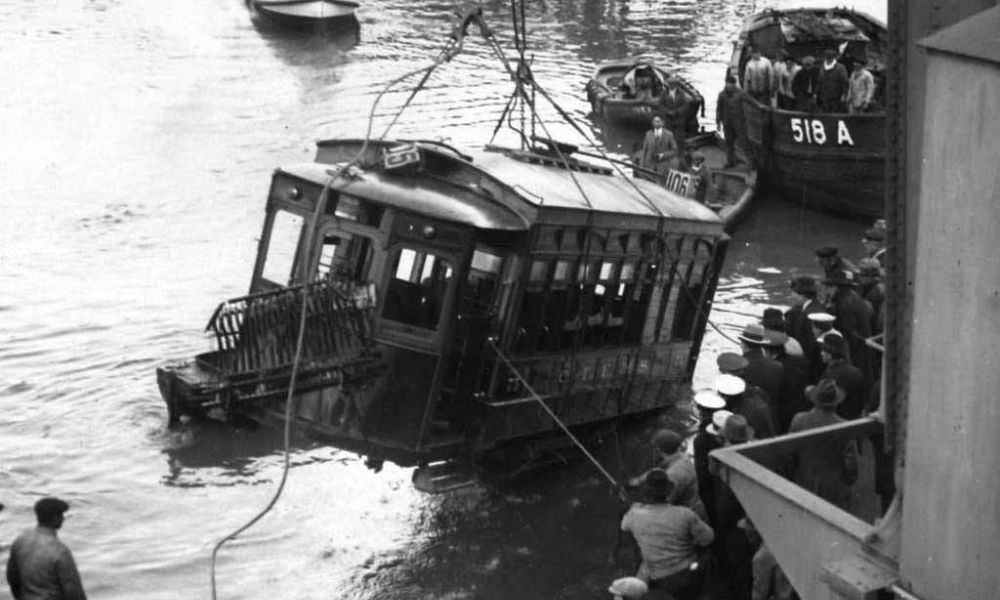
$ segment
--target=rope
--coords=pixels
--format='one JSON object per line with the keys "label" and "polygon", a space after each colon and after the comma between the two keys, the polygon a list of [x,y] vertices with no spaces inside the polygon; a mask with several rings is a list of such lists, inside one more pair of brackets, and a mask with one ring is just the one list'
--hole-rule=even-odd
{"label": "rope", "polygon": [[[251,519],[234,531],[219,540],[213,548],[211,556],[211,588],[213,600],[217,599],[216,570],[217,554],[225,543],[235,538],[258,522],[275,506],[285,487],[290,469],[290,455],[293,396],[302,354],[307,317],[309,283],[307,281],[302,289],[302,301],[295,353],[285,403],[283,441],[283,466],[282,475],[278,486],[267,505]],[[312,223],[307,238],[306,249],[311,248],[317,227],[318,220],[327,202],[333,181],[339,175],[339,171],[328,179],[318,200],[312,218]]]}
{"label": "rope", "polygon": [[499,358],[529,392],[534,400],[538,402],[545,411],[562,430],[567,436],[592,463],[618,493],[620,498],[627,501],[627,494],[623,485],[618,482],[586,448],[535,391],[517,369],[503,353],[496,344],[495,338],[489,337],[488,341],[493,350]]}

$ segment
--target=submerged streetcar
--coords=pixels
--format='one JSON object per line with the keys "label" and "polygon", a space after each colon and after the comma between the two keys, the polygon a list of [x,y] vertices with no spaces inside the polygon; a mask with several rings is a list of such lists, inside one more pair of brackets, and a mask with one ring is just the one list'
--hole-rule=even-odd
{"label": "submerged streetcar", "polygon": [[435,471],[446,474],[513,468],[565,439],[540,401],[577,434],[593,433],[623,417],[666,408],[684,397],[691,378],[728,239],[714,210],[651,183],[572,156],[573,147],[554,143],[523,150],[490,147],[470,155],[435,142],[398,143],[335,140],[320,142],[314,162],[274,172],[249,295],[222,303],[207,323],[217,349],[156,372],[172,425],[184,418],[248,419],[279,424],[283,419],[303,305],[307,318],[291,409],[296,429],[314,439],[366,456],[371,467],[388,460],[404,466],[421,466],[414,478]]}

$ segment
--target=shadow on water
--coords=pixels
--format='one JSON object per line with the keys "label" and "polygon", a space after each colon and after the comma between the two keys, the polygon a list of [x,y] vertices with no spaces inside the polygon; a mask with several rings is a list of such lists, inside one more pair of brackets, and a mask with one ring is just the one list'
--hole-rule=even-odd
{"label": "shadow on water", "polygon": [[291,66],[311,66],[319,64],[329,64],[330,58],[346,54],[361,42],[361,24],[353,14],[351,17],[316,29],[302,30],[284,28],[259,18],[251,18],[252,25],[279,59]]}

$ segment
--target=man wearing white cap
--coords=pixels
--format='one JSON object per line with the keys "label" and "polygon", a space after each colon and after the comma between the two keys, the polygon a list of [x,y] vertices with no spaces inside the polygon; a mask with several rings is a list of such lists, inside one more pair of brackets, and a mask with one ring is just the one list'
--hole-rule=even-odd
{"label": "man wearing white cap", "polygon": [[810,313],[807,318],[812,328],[813,336],[815,343],[809,356],[811,381],[817,381],[821,378],[825,368],[825,364],[820,355],[820,350],[819,346],[827,335],[832,334],[842,335],[841,332],[834,328],[835,316],[826,312]]}
{"label": "man wearing white cap", "polygon": [[726,408],[736,414],[742,415],[754,430],[758,439],[772,437],[777,434],[778,429],[775,418],[767,401],[755,394],[748,394],[745,380],[734,375],[722,374],[716,380],[716,391],[726,402]]}
{"label": "man wearing white cap", "polygon": [[721,440],[707,429],[712,426],[714,414],[731,412],[722,410],[725,406],[725,400],[715,392],[711,390],[703,390],[695,394],[695,403],[698,408],[699,416],[699,429],[692,442],[696,477],[698,488],[698,493],[710,525],[714,524],[714,504],[713,479],[709,469],[709,453],[713,450],[722,446]]}

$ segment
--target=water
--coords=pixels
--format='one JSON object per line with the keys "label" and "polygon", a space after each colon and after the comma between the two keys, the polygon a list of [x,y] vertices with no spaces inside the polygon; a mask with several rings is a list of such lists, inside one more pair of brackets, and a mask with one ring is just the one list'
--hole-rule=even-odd
{"label": "water", "polygon": [[[329,40],[257,31],[240,1],[176,0],[167,5],[111,0],[0,0],[0,168],[3,190],[0,201],[0,489],[0,552],[33,519],[30,506],[41,494],[58,494],[74,505],[61,535],[74,550],[91,597],[108,599],[208,597],[210,547],[266,504],[281,473],[280,436],[271,431],[201,427],[170,433],[154,379],[154,367],[208,348],[200,330],[217,301],[246,292],[270,173],[275,166],[310,158],[314,138],[363,134],[372,100],[387,81],[432,61],[447,39],[456,5],[428,0],[371,0],[360,9],[360,30]],[[617,506],[592,468],[582,464],[500,491],[475,488],[445,497],[427,497],[410,488],[409,471],[389,466],[380,474],[370,473],[355,456],[320,447],[298,447],[287,491],[271,515],[221,553],[218,574],[221,598],[602,598],[613,573],[605,561],[614,537]],[[596,138],[605,138],[587,118],[583,85],[595,62],[627,53],[653,52],[668,58],[704,92],[711,116],[733,36],[753,2],[556,0],[529,7],[535,77]],[[850,256],[860,254],[859,226],[766,198],[733,238],[712,316],[722,331],[735,332],[769,306],[788,303],[787,278],[813,269],[811,247],[834,242]],[[394,130],[399,136],[444,137],[459,145],[486,142],[512,88],[477,35],[469,35],[463,55],[440,67]],[[695,385],[706,385],[714,374],[713,355],[734,344],[710,330]],[[493,0],[483,6],[502,44],[510,48],[508,2]],[[376,133],[403,103],[408,87],[389,93],[376,113]],[[547,109],[555,137],[581,141]],[[599,455],[615,470],[628,464],[611,446]]]}

